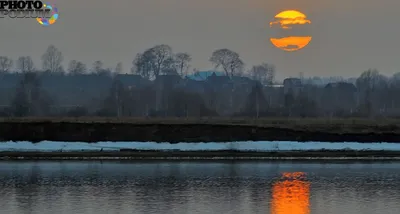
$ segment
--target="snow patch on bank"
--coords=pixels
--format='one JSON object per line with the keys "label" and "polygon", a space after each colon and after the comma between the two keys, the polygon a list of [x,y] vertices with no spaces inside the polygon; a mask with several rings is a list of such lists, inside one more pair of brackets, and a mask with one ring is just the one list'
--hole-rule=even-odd
{"label": "snow patch on bank", "polygon": [[383,151],[400,151],[400,143],[367,143],[345,142],[329,143],[331,142],[306,142],[284,141],[249,141],[225,143],[218,142],[196,143],[179,143],[175,144],[167,143],[145,142],[99,142],[95,143],[75,142],[67,142],[45,141],[34,143],[25,141],[15,142],[7,141],[9,142],[0,142],[0,151],[16,151],[20,152],[27,151],[39,151],[43,152],[62,151],[118,151],[122,149],[151,150],[176,151],[214,151],[225,150],[248,151],[268,152],[277,151],[302,151],[325,150],[345,150],[364,151],[368,150]]}

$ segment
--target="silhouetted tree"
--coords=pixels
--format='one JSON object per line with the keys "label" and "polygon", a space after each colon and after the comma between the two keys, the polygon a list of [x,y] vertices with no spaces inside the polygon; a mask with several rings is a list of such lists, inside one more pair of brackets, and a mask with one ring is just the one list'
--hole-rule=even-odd
{"label": "silhouetted tree", "polygon": [[398,81],[400,81],[400,72],[393,74],[392,79],[393,80],[397,82]]}
{"label": "silhouetted tree", "polygon": [[257,119],[260,115],[260,112],[262,112],[266,111],[268,107],[268,103],[262,90],[262,86],[259,84],[255,84],[252,89],[246,100],[244,109],[246,114],[249,115],[255,116]]}
{"label": "silhouetted tree", "polygon": [[101,76],[110,76],[112,73],[111,69],[102,67],[104,66],[103,62],[98,60],[93,63],[92,69],[92,73],[94,73]]}
{"label": "silhouetted tree", "polygon": [[163,44],[161,45],[157,45],[150,49],[150,50],[154,56],[154,58],[153,56],[155,68],[154,66],[154,75],[156,78],[161,74],[163,70],[167,70],[170,69],[173,64],[173,56],[172,49],[170,46]]}
{"label": "silhouetted tree", "polygon": [[127,111],[128,104],[129,100],[129,95],[127,90],[121,82],[121,81],[114,79],[111,88],[110,88],[108,97],[105,99],[104,103],[104,107],[103,111],[104,111],[106,115],[104,116],[115,116],[119,117],[123,116],[123,113]]}
{"label": "silhouetted tree", "polygon": [[62,67],[61,64],[63,60],[63,56],[61,52],[53,45],[50,45],[42,56],[43,70],[45,71],[56,72],[60,72],[62,71]]}
{"label": "silhouetted tree", "polygon": [[5,56],[0,56],[0,72],[5,73],[5,72],[9,72],[13,65],[13,60]]}
{"label": "silhouetted tree", "polygon": [[77,75],[86,73],[86,71],[87,69],[85,64],[79,61],[75,60],[71,60],[68,67],[68,70],[71,75]]}
{"label": "silhouetted tree", "polygon": [[98,60],[99,61],[96,61],[93,63],[92,70],[93,73],[100,73],[103,69],[103,65],[104,65],[102,61]]}
{"label": "silhouetted tree", "polygon": [[379,74],[379,71],[375,69],[369,69],[361,74],[359,78],[357,79],[356,84],[357,87],[359,91],[359,96],[361,99],[360,106],[360,110],[370,116],[373,113],[374,109],[373,102],[376,97],[378,91],[382,89],[382,87],[386,87],[385,77]]}
{"label": "silhouetted tree", "polygon": [[115,70],[115,73],[120,74],[123,72],[123,67],[122,62],[118,62],[120,63],[117,63]]}
{"label": "silhouetted tree", "polygon": [[265,85],[272,85],[275,77],[275,67],[272,65],[266,63],[262,63],[264,64],[253,66],[252,69],[249,71],[251,78],[260,82]]}
{"label": "silhouetted tree", "polygon": [[24,73],[29,72],[33,72],[35,70],[33,61],[32,60],[30,56],[22,56],[18,58],[17,63],[17,69],[22,72]]}
{"label": "silhouetted tree", "polygon": [[178,75],[177,67],[175,63],[175,59],[172,57],[170,57],[164,61],[163,66],[162,74],[169,75]]}
{"label": "silhouetted tree", "polygon": [[137,54],[133,62],[133,66],[131,70],[132,72],[140,75],[144,78],[148,80],[152,79],[154,75],[153,74],[155,73],[153,73],[155,65],[153,64],[154,60],[153,59],[154,57],[151,51],[147,50],[142,54]]}
{"label": "silhouetted tree", "polygon": [[36,116],[45,115],[50,112],[50,106],[52,103],[52,101],[48,95],[41,88],[40,81],[36,73],[30,72],[26,72],[28,73],[24,73],[23,78],[20,83],[17,87],[15,96],[12,102],[12,107],[15,116]]}
{"label": "silhouetted tree", "polygon": [[[43,88],[59,99],[57,111],[59,115],[74,116],[89,115],[104,106],[101,113],[110,116],[171,116],[184,117],[219,114],[224,116],[239,115],[251,115],[256,117],[289,115],[294,117],[323,115],[332,117],[343,116],[375,116],[379,115],[391,117],[400,116],[400,72],[388,78],[373,68],[362,73],[358,78],[328,77],[318,77],[304,78],[303,73],[298,74],[302,82],[297,78],[286,78],[283,84],[283,88],[272,86],[275,75],[275,67],[271,64],[264,63],[250,67],[247,74],[252,80],[245,77],[239,77],[243,71],[244,64],[238,53],[228,49],[215,50],[209,59],[216,68],[220,68],[226,75],[220,76],[215,73],[210,76],[196,71],[198,80],[194,80],[190,77],[182,79],[188,72],[192,58],[188,53],[173,53],[171,46],[160,44],[147,49],[135,57],[131,71],[144,77],[139,79],[137,75],[110,75],[124,72],[121,63],[112,68],[106,68],[101,61],[96,61],[90,69],[94,74],[80,75],[86,72],[86,65],[76,60],[69,61],[68,70],[71,75],[67,77],[62,73],[62,53],[51,44],[42,57],[44,72],[33,73],[36,69],[30,56],[21,56],[15,61],[16,73],[10,73],[13,68],[13,61],[5,56],[0,56],[0,116],[10,116],[10,112],[18,116],[49,115],[52,101]],[[14,97],[10,97],[10,89],[16,84],[16,92]],[[263,83],[252,86],[253,82]],[[6,105],[12,100],[11,106]]]}
{"label": "silhouetted tree", "polygon": [[330,117],[335,116],[348,116],[354,113],[354,111],[357,107],[356,98],[357,89],[353,84],[344,82],[338,82],[336,83],[330,83],[326,85],[322,91],[322,95],[323,95],[321,99],[323,111],[329,115]]}
{"label": "silhouetted tree", "polygon": [[168,113],[168,116],[183,117],[198,117],[213,116],[217,115],[215,112],[207,108],[201,95],[196,93],[187,92],[183,90],[173,90],[169,97],[169,106],[171,106]]}
{"label": "silhouetted tree", "polygon": [[396,73],[390,78],[388,88],[389,93],[386,95],[388,95],[387,98],[390,99],[389,104],[390,107],[392,112],[391,111],[392,116],[394,114],[400,114],[400,95],[399,97],[400,91],[400,72]]}
{"label": "silhouetted tree", "polygon": [[182,77],[186,76],[189,68],[190,68],[190,64],[189,64],[192,59],[190,55],[187,53],[177,53],[175,56],[175,61],[177,70],[180,76]]}
{"label": "silhouetted tree", "polygon": [[241,74],[243,70],[244,64],[242,60],[240,58],[239,54],[231,50],[227,49],[220,49],[213,52],[211,57],[210,60],[215,66],[217,68],[222,67],[226,75],[232,77]]}
{"label": "silhouetted tree", "polygon": [[294,112],[296,116],[307,117],[314,117],[318,115],[318,108],[316,102],[309,97],[304,92],[300,92],[299,96],[296,98],[295,103],[295,112]]}
{"label": "silhouetted tree", "polygon": [[288,93],[284,94],[284,106],[290,117],[292,114],[292,110],[294,106],[295,102],[295,98],[294,93],[292,89],[289,89]]}
{"label": "silhouetted tree", "polygon": [[163,45],[157,45],[151,48],[143,52],[145,53],[138,54],[133,62],[133,66],[132,71],[142,76],[147,79],[156,79],[159,75],[163,74],[167,74],[176,73],[175,62],[171,47],[167,45],[161,44]]}

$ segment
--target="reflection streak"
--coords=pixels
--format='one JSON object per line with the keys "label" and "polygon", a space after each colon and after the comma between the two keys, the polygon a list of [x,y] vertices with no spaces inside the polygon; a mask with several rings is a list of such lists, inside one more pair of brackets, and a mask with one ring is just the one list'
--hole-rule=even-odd
{"label": "reflection streak", "polygon": [[284,173],[279,181],[275,182],[273,185],[272,191],[271,214],[310,214],[309,204],[310,188],[310,183],[305,180],[305,173],[296,172],[294,173]]}

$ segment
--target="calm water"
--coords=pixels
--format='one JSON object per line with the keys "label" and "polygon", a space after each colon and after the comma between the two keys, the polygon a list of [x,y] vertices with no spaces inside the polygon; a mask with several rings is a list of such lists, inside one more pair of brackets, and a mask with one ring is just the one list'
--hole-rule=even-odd
{"label": "calm water", "polygon": [[341,164],[337,163],[271,162],[160,162],[156,163],[122,162],[0,162],[0,213],[9,214],[13,213],[52,214],[104,213],[183,214],[189,213],[234,214],[307,214],[311,213],[316,214],[398,214],[400,209],[400,163],[353,163]]}

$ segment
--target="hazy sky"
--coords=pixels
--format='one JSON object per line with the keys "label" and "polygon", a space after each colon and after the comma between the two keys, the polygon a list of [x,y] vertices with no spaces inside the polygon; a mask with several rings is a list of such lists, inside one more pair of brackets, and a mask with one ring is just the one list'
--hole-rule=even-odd
{"label": "hazy sky", "polygon": [[[399,0],[262,0],[92,0],[49,0],[56,3],[60,13],[58,22],[48,27],[41,26],[33,19],[0,19],[1,34],[0,47],[0,55],[6,55],[15,58],[22,55],[31,55],[37,66],[41,67],[40,58],[49,44],[53,44],[64,53],[64,67],[72,59],[81,60],[91,66],[95,60],[102,60],[107,67],[113,67],[121,61],[126,72],[130,70],[132,60],[137,53],[157,44],[168,44],[177,52],[189,52],[193,55],[192,67],[202,70],[213,68],[208,60],[213,50],[221,48],[229,48],[239,53],[248,67],[254,64],[265,62],[276,64],[278,78],[289,76],[297,76],[300,71],[306,76],[318,75],[325,76],[358,76],[364,69],[375,68],[388,75],[400,71],[400,45]],[[297,9],[305,13],[312,22],[310,34],[314,37],[308,47],[297,52],[284,52],[275,48],[270,44],[268,36],[271,32],[268,24],[278,12],[285,9]]]}

